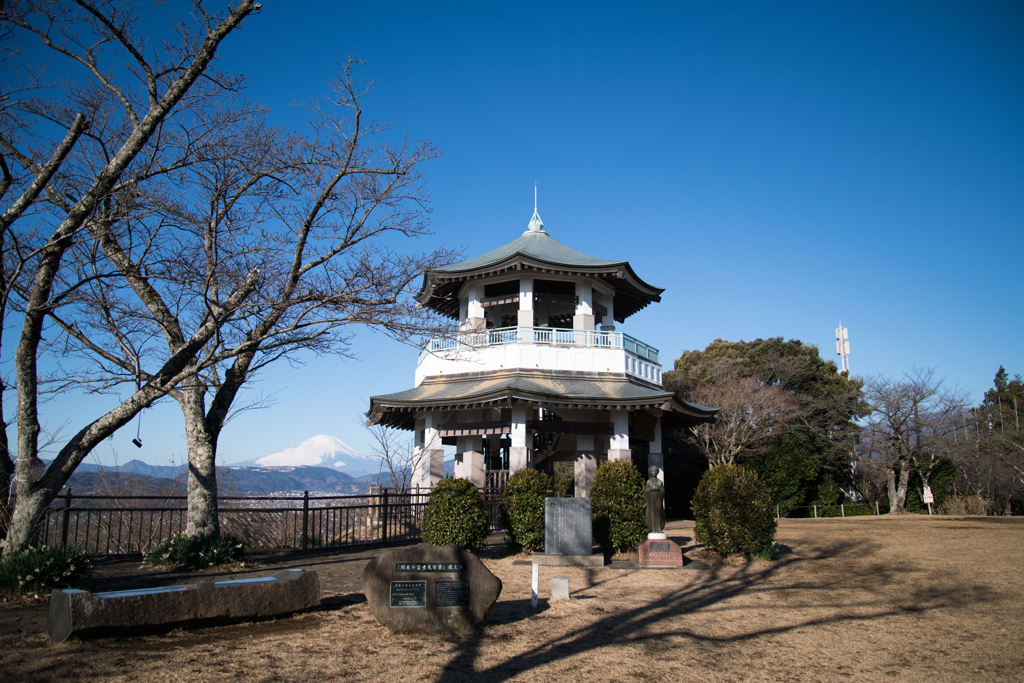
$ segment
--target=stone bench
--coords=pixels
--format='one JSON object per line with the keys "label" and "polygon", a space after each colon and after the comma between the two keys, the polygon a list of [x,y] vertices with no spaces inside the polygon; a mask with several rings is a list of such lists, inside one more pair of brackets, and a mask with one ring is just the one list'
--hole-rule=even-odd
{"label": "stone bench", "polygon": [[272,576],[243,579],[194,583],[157,588],[94,593],[75,589],[55,590],[51,593],[46,631],[54,642],[61,642],[70,637],[109,636],[166,630],[181,626],[201,626],[248,621],[281,616],[314,608],[320,605],[320,587],[316,572],[303,569],[289,569]]}

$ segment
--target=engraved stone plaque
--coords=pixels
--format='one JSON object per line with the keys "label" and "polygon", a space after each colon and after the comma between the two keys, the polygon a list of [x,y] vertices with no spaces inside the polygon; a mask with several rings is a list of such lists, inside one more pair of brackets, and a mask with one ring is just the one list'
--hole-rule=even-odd
{"label": "engraved stone plaque", "polygon": [[399,607],[426,607],[426,581],[390,581],[390,607],[394,608]]}
{"label": "engraved stone plaque", "polygon": [[545,553],[561,555],[589,555],[593,554],[592,533],[592,513],[591,500],[587,498],[556,498],[552,497],[545,500]]}
{"label": "engraved stone plaque", "polygon": [[449,606],[466,607],[470,606],[470,581],[437,581],[435,584],[435,606],[440,607]]}
{"label": "engraved stone plaque", "polygon": [[659,542],[652,541],[650,544],[650,553],[666,553],[670,552],[670,545],[667,541],[663,541]]}

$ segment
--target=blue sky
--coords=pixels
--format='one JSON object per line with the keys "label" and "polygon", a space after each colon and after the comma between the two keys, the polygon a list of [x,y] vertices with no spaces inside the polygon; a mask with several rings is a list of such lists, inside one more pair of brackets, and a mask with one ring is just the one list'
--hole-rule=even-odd
{"label": "blue sky", "polygon": [[[414,139],[429,138],[445,155],[422,166],[432,195],[432,238],[409,247],[464,247],[469,258],[519,237],[530,219],[535,181],[539,182],[539,212],[553,238],[594,256],[628,260],[643,279],[666,288],[663,301],[630,318],[620,329],[660,349],[666,370],[682,352],[714,341],[779,336],[818,345],[824,358],[835,359],[833,331],[841,319],[850,332],[852,374],[898,376],[914,367],[929,368],[979,401],[999,366],[1024,374],[1020,260],[1024,211],[1024,4],[1005,2],[611,3],[268,3],[222,49],[223,65],[247,74],[250,95],[268,105],[276,122],[300,127],[305,119],[291,104],[320,95],[349,54],[365,62],[356,73],[375,87],[363,104],[370,115]],[[411,387],[417,351],[370,333],[360,333],[354,347],[361,361],[309,357],[304,368],[282,363],[264,373],[254,392],[275,393],[275,407],[241,414],[220,437],[222,463],[266,455],[319,433],[330,433],[361,449],[368,442],[358,422],[371,396]],[[142,418],[143,450],[130,446],[137,425],[115,436],[95,453],[100,460],[184,461],[184,429],[175,403],[148,410]],[[68,397],[49,404],[49,416],[66,415],[71,430],[103,410],[105,398]]]}

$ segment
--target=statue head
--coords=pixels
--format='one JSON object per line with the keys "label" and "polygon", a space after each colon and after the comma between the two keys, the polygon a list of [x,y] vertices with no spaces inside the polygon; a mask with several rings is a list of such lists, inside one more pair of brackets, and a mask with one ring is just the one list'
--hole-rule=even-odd
{"label": "statue head", "polygon": [[658,476],[659,468],[656,466],[651,466],[650,468],[649,466],[649,471],[650,477],[654,478]]}

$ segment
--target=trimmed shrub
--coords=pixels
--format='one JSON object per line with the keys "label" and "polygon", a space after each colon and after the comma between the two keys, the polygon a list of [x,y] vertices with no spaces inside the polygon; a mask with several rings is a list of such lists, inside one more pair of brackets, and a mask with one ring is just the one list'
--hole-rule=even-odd
{"label": "trimmed shrub", "polygon": [[718,465],[704,474],[693,500],[693,510],[695,517],[695,539],[710,550],[724,556],[735,554],[750,556],[762,556],[773,547],[777,524],[774,514],[774,507],[768,487],[759,479],[754,471],[739,465]]}
{"label": "trimmed shrub", "polygon": [[643,479],[632,462],[625,460],[605,461],[598,466],[590,493],[592,504],[594,540],[609,554],[616,552],[634,552],[645,539],[648,531],[646,521],[646,502]]}
{"label": "trimmed shrub", "polygon": [[44,546],[30,547],[14,553],[5,555],[0,564],[0,587],[10,592],[39,595],[53,588],[66,586],[91,571],[95,562],[95,556],[77,547]]}
{"label": "trimmed shrub", "polygon": [[487,529],[488,516],[481,494],[470,480],[449,477],[438,482],[431,492],[424,513],[421,525],[423,542],[435,545],[454,544],[476,553],[483,547]]}
{"label": "trimmed shrub", "polygon": [[549,474],[530,468],[515,472],[509,479],[501,499],[500,512],[502,526],[509,532],[509,548],[512,552],[544,550],[545,541],[545,498],[552,495],[553,481]]}
{"label": "trimmed shrub", "polygon": [[214,566],[242,562],[245,551],[243,542],[237,537],[225,533],[217,537],[210,536],[191,538],[181,533],[162,539],[146,557],[146,562],[154,566],[163,566],[186,569],[192,571]]}

